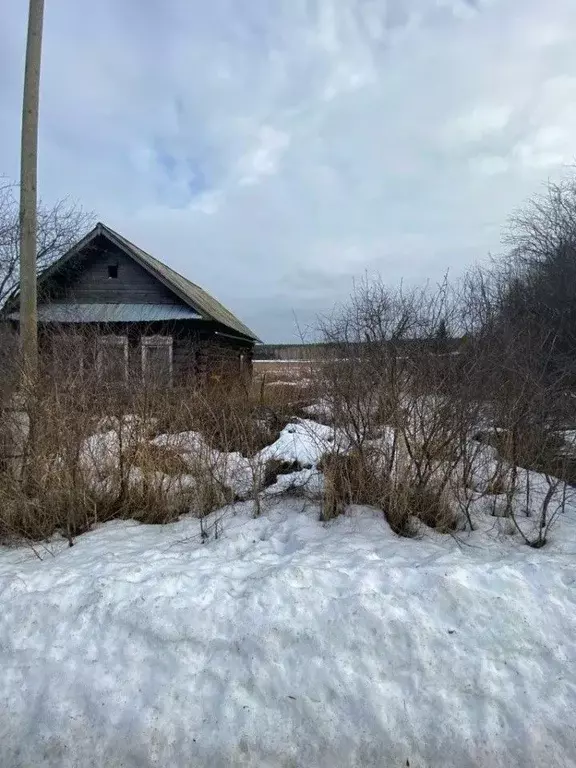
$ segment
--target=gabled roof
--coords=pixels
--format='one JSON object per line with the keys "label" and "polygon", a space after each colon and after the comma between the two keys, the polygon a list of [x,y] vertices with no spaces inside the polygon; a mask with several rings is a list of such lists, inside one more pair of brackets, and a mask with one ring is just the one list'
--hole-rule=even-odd
{"label": "gabled roof", "polygon": [[[203,319],[216,322],[254,341],[258,341],[258,337],[232,313],[208,293],[122,236],[99,221],[94,228],[71,249],[41,273],[38,278],[39,286],[59,270],[94,239],[100,235],[104,236],[166,286],[186,304],[200,314]],[[13,307],[19,296],[15,295],[8,303]]]}

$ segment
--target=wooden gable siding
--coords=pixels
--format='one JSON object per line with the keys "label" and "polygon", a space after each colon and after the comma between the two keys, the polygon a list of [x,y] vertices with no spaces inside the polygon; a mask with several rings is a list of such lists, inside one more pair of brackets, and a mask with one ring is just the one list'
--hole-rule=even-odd
{"label": "wooden gable siding", "polygon": [[[97,303],[183,304],[180,299],[146,270],[104,238],[98,238],[82,253],[75,257],[62,273],[50,280],[41,292],[40,301],[45,302],[56,299],[60,302]],[[108,276],[108,265],[115,265],[118,269],[118,275],[115,279]]]}

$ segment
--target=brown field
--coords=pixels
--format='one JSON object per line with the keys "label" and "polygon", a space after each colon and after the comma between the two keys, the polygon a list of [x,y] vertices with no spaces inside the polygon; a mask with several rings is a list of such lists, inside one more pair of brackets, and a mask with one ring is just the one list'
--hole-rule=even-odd
{"label": "brown field", "polygon": [[317,364],[306,360],[256,360],[253,364],[254,377],[259,381],[264,380],[266,384],[282,383],[297,384],[302,385],[314,377],[314,369]]}
{"label": "brown field", "polygon": [[277,405],[292,406],[296,404],[309,404],[317,398],[317,386],[315,364],[309,361],[297,360],[262,360],[253,362],[253,382],[254,392],[268,403]]}

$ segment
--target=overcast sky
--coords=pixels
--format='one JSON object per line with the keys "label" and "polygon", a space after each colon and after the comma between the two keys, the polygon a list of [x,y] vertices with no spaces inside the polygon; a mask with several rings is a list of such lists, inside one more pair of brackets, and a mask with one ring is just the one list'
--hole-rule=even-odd
{"label": "overcast sky", "polygon": [[[576,154],[576,0],[97,0],[46,0],[39,153],[39,192],[48,203],[68,194],[103,221],[217,296],[268,342],[291,341],[312,324],[315,316],[349,294],[354,278],[379,271],[390,284],[439,279],[448,268],[455,275],[499,248],[501,230],[509,213],[548,178],[558,176]],[[20,114],[27,4],[24,0],[0,0],[0,174],[18,177]]]}

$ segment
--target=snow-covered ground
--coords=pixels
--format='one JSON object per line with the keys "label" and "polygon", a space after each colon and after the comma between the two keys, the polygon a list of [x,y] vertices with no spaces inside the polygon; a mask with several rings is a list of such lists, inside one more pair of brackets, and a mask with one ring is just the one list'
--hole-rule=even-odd
{"label": "snow-covered ground", "polygon": [[0,549],[0,767],[5,768],[51,766],[65,768],[172,768],[248,766],[271,768],[472,768],[576,766],[576,515],[572,507],[560,517],[545,549],[533,550],[499,531],[505,521],[486,517],[477,532],[450,537],[428,532],[416,541],[394,536],[380,514],[359,508],[325,526],[318,522],[318,510],[284,498],[253,520],[249,501],[222,511],[208,520],[210,538],[202,545],[198,520],[190,516],[163,528],[114,521],[78,538],[72,549],[58,543],[32,549]]}
{"label": "snow-covered ground", "polygon": [[[223,452],[211,447],[201,433],[194,431],[158,435],[149,441],[152,446],[177,453],[192,473],[199,470],[209,474],[224,486],[228,487],[240,498],[251,497],[268,461],[275,460],[299,465],[303,469],[313,469],[325,453],[345,450],[346,440],[335,429],[308,419],[300,419],[286,425],[276,440],[250,458],[236,452]],[[106,489],[111,476],[118,472],[121,450],[129,446],[134,451],[137,445],[147,442],[144,427],[131,421],[126,427],[98,431],[83,442],[80,453],[80,465],[86,479],[94,490]],[[177,496],[187,493],[197,485],[193,475],[166,475],[161,472],[145,473],[137,466],[131,468],[127,478],[131,488],[138,487],[145,480],[156,487]],[[318,489],[318,473],[306,472],[290,476],[289,482],[282,477],[270,493],[277,493],[290,485]]]}

